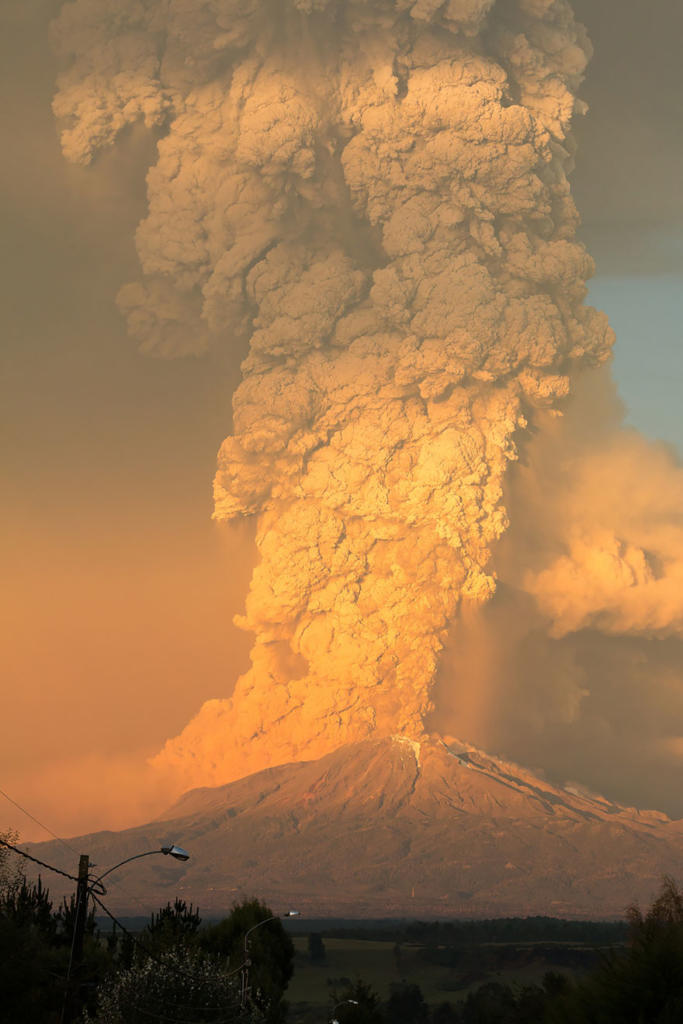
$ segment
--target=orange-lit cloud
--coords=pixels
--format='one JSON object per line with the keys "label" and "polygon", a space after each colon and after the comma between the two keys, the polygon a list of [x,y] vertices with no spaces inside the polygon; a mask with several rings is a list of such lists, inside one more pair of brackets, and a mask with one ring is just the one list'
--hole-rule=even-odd
{"label": "orange-lit cloud", "polygon": [[680,635],[683,624],[683,518],[683,468],[674,452],[664,443],[647,440],[636,431],[622,426],[622,412],[607,372],[600,372],[583,378],[563,417],[547,419],[526,449],[526,458],[510,474],[507,493],[513,526],[499,548],[496,561],[501,580],[532,595],[540,614],[547,620],[551,635],[560,637],[585,628],[608,634]]}
{"label": "orange-lit cloud", "polygon": [[653,803],[677,813],[683,711],[681,609],[680,597],[683,471],[679,461],[664,444],[650,442],[622,425],[622,414],[606,369],[580,378],[562,417],[543,420],[524,446],[524,458],[510,469],[505,490],[511,525],[494,552],[493,566],[498,578],[497,596],[486,608],[469,608],[453,626],[436,689],[437,712],[429,719],[432,728],[459,732],[482,746],[545,768],[559,782],[578,777],[621,799]]}
{"label": "orange-lit cloud", "polygon": [[565,0],[452,0],[447,2],[288,0],[274,21],[271,6],[260,2],[118,4],[114,19],[107,0],[67,2],[53,28],[56,46],[67,66],[55,101],[67,157],[84,162],[140,116],[167,129],[148,177],[149,213],[136,234],[143,279],[122,289],[118,300],[144,350],[175,356],[250,342],[234,401],[233,433],[222,445],[215,485],[216,518],[257,517],[258,560],[240,624],[255,634],[251,670],[239,680],[233,700],[214,699],[156,761],[197,782],[220,782],[271,763],[311,756],[374,733],[420,734],[448,625],[462,600],[485,600],[494,591],[489,552],[508,524],[501,493],[506,468],[517,455],[517,435],[538,412],[566,395],[573,370],[605,360],[612,338],[604,317],[582,304],[592,262],[574,238],[577,216],[569,192],[571,123],[590,45]]}
{"label": "orange-lit cloud", "polygon": [[587,627],[614,634],[627,633],[680,634],[683,628],[683,469],[666,446],[647,441],[632,431],[620,431],[594,450],[565,462],[567,490],[547,480],[553,494],[547,518],[558,532],[553,538],[562,551],[544,567],[524,573],[522,586],[536,598],[540,610],[550,619],[555,636]]}

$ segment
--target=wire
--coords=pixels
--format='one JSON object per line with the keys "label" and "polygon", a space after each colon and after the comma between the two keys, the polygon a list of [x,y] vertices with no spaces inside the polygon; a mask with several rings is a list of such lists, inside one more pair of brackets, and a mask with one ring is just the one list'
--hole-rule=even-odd
{"label": "wire", "polygon": [[58,836],[47,826],[39,820],[0,788],[0,794],[35,823],[45,830],[46,832],[72,852],[77,853],[65,840]]}
{"label": "wire", "polygon": [[[160,965],[168,967],[167,963],[149,949],[113,915],[93,890],[88,891],[93,900],[116,925],[151,959]],[[42,861],[19,849],[4,839],[0,839],[0,844],[27,859],[74,882],[78,883],[78,878]],[[171,1022],[175,1024],[196,1024],[196,1020],[192,1021],[186,1018],[171,1017],[165,1013],[163,1017],[136,1004],[131,1004],[133,1008],[144,1015],[157,1020]],[[172,1005],[201,1012],[224,1010],[224,1007],[212,1006],[194,1006],[176,1003]],[[175,968],[171,971],[180,976],[188,978],[193,981],[197,980],[196,975]],[[229,1024],[234,1019],[225,1017],[217,1020],[211,1024]],[[243,969],[245,965],[241,964],[238,968],[226,973],[225,978],[230,977]],[[73,958],[73,943],[70,957]],[[78,913],[78,905],[75,912]]]}
{"label": "wire", "polygon": [[[90,886],[88,892],[92,899],[119,928],[150,958],[163,966],[167,966],[164,961],[150,950],[111,913]],[[35,864],[77,883],[79,879],[75,876],[28,854],[1,837],[0,844]],[[64,846],[77,856],[75,849],[14,800],[0,788],[0,795],[2,796]],[[137,1005],[132,1007],[147,1016],[157,1020],[173,1022],[173,1024],[196,1024],[196,1022],[166,1015],[162,1017]],[[117,880],[111,880],[113,884],[129,898],[132,899],[147,911],[142,902],[135,896],[127,892]],[[188,1005],[183,1008],[201,1011],[223,1010],[223,1007],[193,1007]],[[174,973],[195,981],[196,976],[176,968]],[[226,979],[243,970],[245,963],[226,973]],[[233,1018],[223,1018],[212,1023],[214,1024],[230,1024]],[[75,913],[79,913],[77,904]],[[73,958],[73,943],[71,954]]]}
{"label": "wire", "polygon": [[15,846],[4,839],[0,838],[0,845],[4,846],[12,850],[19,855],[51,871],[78,883],[78,878],[62,870],[44,862],[19,849]]}
{"label": "wire", "polygon": [[[126,928],[104,904],[100,898],[91,889],[90,893],[94,902],[98,904],[108,917],[149,957],[157,963],[163,966],[168,967],[167,962],[153,952],[133,933]],[[196,982],[196,975],[178,968],[172,968],[173,972],[179,975],[190,979]],[[239,972],[246,966],[243,962],[238,967],[231,971],[226,973],[225,977],[230,977]],[[216,1009],[216,1007],[206,1007],[206,1009]]]}
{"label": "wire", "polygon": [[[113,922],[151,959],[164,966],[168,966],[164,961],[150,950],[112,914],[99,898],[93,889],[89,886],[88,894]],[[0,838],[0,844],[33,863],[62,876],[78,884],[78,878],[23,851],[6,840]],[[165,1013],[163,1017],[136,1004],[130,1004],[139,1012],[153,1019],[171,1022],[175,1024],[197,1024],[185,1018],[170,1017]],[[209,1006],[194,1006],[176,1003],[167,1005],[175,1005],[180,1008],[195,1010],[199,1012],[222,1011],[225,1007]],[[196,975],[174,968],[172,972],[196,982]],[[17,804],[14,804],[53,836],[50,830]],[[212,1024],[230,1024],[233,1017],[216,1019]],[[224,977],[228,978],[242,970],[245,965],[243,964],[228,973]],[[74,931],[69,967],[69,975],[72,965],[75,937]],[[12,803],[16,803],[1,790],[0,794],[6,797]],[[79,913],[78,903],[74,912]],[[53,837],[61,842],[58,836]]]}
{"label": "wire", "polygon": [[[150,950],[112,914],[99,898],[93,893],[92,898],[110,918],[150,959],[163,966],[169,968],[168,963]],[[154,1019],[172,1022],[176,1024],[196,1024],[196,1021],[190,1021],[184,1018],[171,1017],[164,1013],[163,1017],[137,1004],[130,1003],[132,1008]],[[212,1006],[195,1006],[176,1002],[165,1004],[181,1010],[187,1009],[199,1012],[223,1011],[226,1007]],[[196,982],[197,975],[184,971],[178,968],[171,968],[172,973]],[[211,1024],[228,1024],[234,1017],[217,1019]],[[226,973],[225,978],[230,977],[242,969],[244,965],[240,965],[236,970]]]}
{"label": "wire", "polygon": [[[79,856],[78,852],[65,840],[57,835],[47,826],[6,793],[4,790],[0,789],[0,794],[35,823],[76,856]],[[111,878],[110,884],[119,890],[126,897],[134,902],[144,910],[146,917],[149,913],[149,908],[135,895],[127,891],[120,881]]]}
{"label": "wire", "polygon": [[133,893],[127,890],[119,880],[110,877],[108,885],[115,888],[126,897],[138,905],[144,912],[144,917],[149,917],[150,913],[149,906],[144,904],[142,900]]}
{"label": "wire", "polygon": [[[57,835],[47,826],[6,793],[4,790],[0,789],[0,795],[2,796],[43,829],[57,841],[76,856],[80,856],[73,846]],[[6,842],[1,840],[5,846],[10,846],[14,851],[40,865],[63,875],[73,881],[78,881],[75,877],[34,858]],[[139,898],[129,892],[116,880],[112,880],[111,884],[118,888],[127,898],[135,902],[148,914],[148,909]]]}

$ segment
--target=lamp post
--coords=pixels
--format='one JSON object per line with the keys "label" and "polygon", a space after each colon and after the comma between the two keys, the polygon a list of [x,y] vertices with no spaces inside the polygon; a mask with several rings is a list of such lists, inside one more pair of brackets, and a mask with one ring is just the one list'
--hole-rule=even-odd
{"label": "lamp post", "polygon": [[78,969],[82,961],[85,930],[87,918],[87,902],[90,894],[104,895],[106,890],[102,883],[102,879],[126,863],[139,858],[158,854],[169,855],[180,861],[187,861],[191,855],[181,847],[174,844],[157,849],[143,852],[124,859],[108,869],[95,879],[91,879],[89,873],[90,860],[88,855],[80,855],[78,875],[72,944],[66,982],[66,988],[60,1021],[60,1024],[64,1024],[71,1019],[74,1007],[74,993],[72,983],[72,976]]}
{"label": "lamp post", "polygon": [[339,1022],[336,1018],[336,1011],[340,1006],[349,1004],[351,1005],[358,1006],[359,1004],[357,1000],[351,999],[346,999],[339,1002],[333,1007],[332,1012],[332,1017],[329,1024],[339,1024]]}
{"label": "lamp post", "polygon": [[[190,854],[181,847],[174,844],[170,846],[165,846],[158,849],[143,852],[129,857],[119,862],[108,869],[95,879],[91,881],[88,887],[89,892],[94,891],[95,887],[101,884],[102,879],[123,865],[137,859],[151,855],[162,854],[184,862],[190,859]],[[103,886],[102,889],[98,894],[103,895],[105,891]]]}
{"label": "lamp post", "polygon": [[249,936],[258,928],[272,921],[284,918],[298,917],[301,913],[296,910],[291,910],[279,915],[273,915],[258,922],[246,931],[244,937],[244,956],[241,974],[241,992],[240,996],[241,1008],[244,1009],[247,1001],[249,989],[249,968],[251,965],[251,961],[249,957]]}

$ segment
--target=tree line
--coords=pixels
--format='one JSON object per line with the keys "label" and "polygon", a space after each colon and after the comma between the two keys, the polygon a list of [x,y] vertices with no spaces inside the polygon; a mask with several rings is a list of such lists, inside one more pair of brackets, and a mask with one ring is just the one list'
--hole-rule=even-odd
{"label": "tree line", "polygon": [[432,921],[406,920],[380,921],[358,925],[341,924],[326,928],[326,935],[331,938],[350,938],[407,943],[423,946],[469,947],[483,943],[566,942],[589,944],[594,947],[615,945],[624,941],[628,936],[628,923],[624,921],[601,921],[569,920],[542,916],[488,919]]}
{"label": "tree line", "polygon": [[[179,898],[156,911],[138,935],[116,926],[107,934],[100,933],[92,907],[86,922],[83,958],[73,985],[75,1000],[66,1001],[76,899],[72,898],[55,907],[41,879],[31,882],[0,851],[0,1024],[58,1024],[66,1020],[91,1024],[284,1024],[288,1011],[285,993],[294,967],[294,947],[280,920],[258,898],[241,900],[223,920],[203,926],[199,911]],[[301,1018],[351,1024],[679,1024],[683,1019],[683,890],[668,876],[648,910],[630,906],[624,924],[625,943],[604,953],[595,967],[577,980],[557,972],[548,972],[540,985],[507,985],[495,980],[479,986],[457,1002],[428,1006],[417,983],[397,983],[384,1001],[363,979],[343,980],[331,991],[329,1010],[307,1010]],[[311,961],[325,956],[322,936],[314,932],[308,939]],[[443,935],[443,924],[432,926]]]}
{"label": "tree line", "polygon": [[[180,898],[153,913],[144,929],[136,934],[116,925],[105,935],[97,926],[94,903],[90,905],[85,926],[83,955],[73,977],[72,948],[76,910],[75,895],[55,907],[41,877],[32,882],[13,864],[6,849],[0,848],[0,1024],[150,1024],[165,1022],[172,1024],[283,1024],[287,1009],[284,994],[293,971],[294,947],[283,926],[268,907],[256,898],[239,900],[225,918],[204,927],[199,912]],[[247,949],[244,936],[251,931]]]}

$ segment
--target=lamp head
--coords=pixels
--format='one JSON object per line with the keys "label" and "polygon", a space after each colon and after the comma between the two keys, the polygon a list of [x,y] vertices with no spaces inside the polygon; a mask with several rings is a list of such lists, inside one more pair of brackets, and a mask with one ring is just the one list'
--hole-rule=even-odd
{"label": "lamp head", "polygon": [[190,859],[190,854],[182,848],[174,844],[170,846],[165,846],[161,848],[161,852],[165,855],[169,855],[180,861],[186,861]]}
{"label": "lamp head", "polygon": [[292,917],[296,917],[300,916],[300,912],[297,910],[290,910],[280,915],[283,917],[287,918]]}

